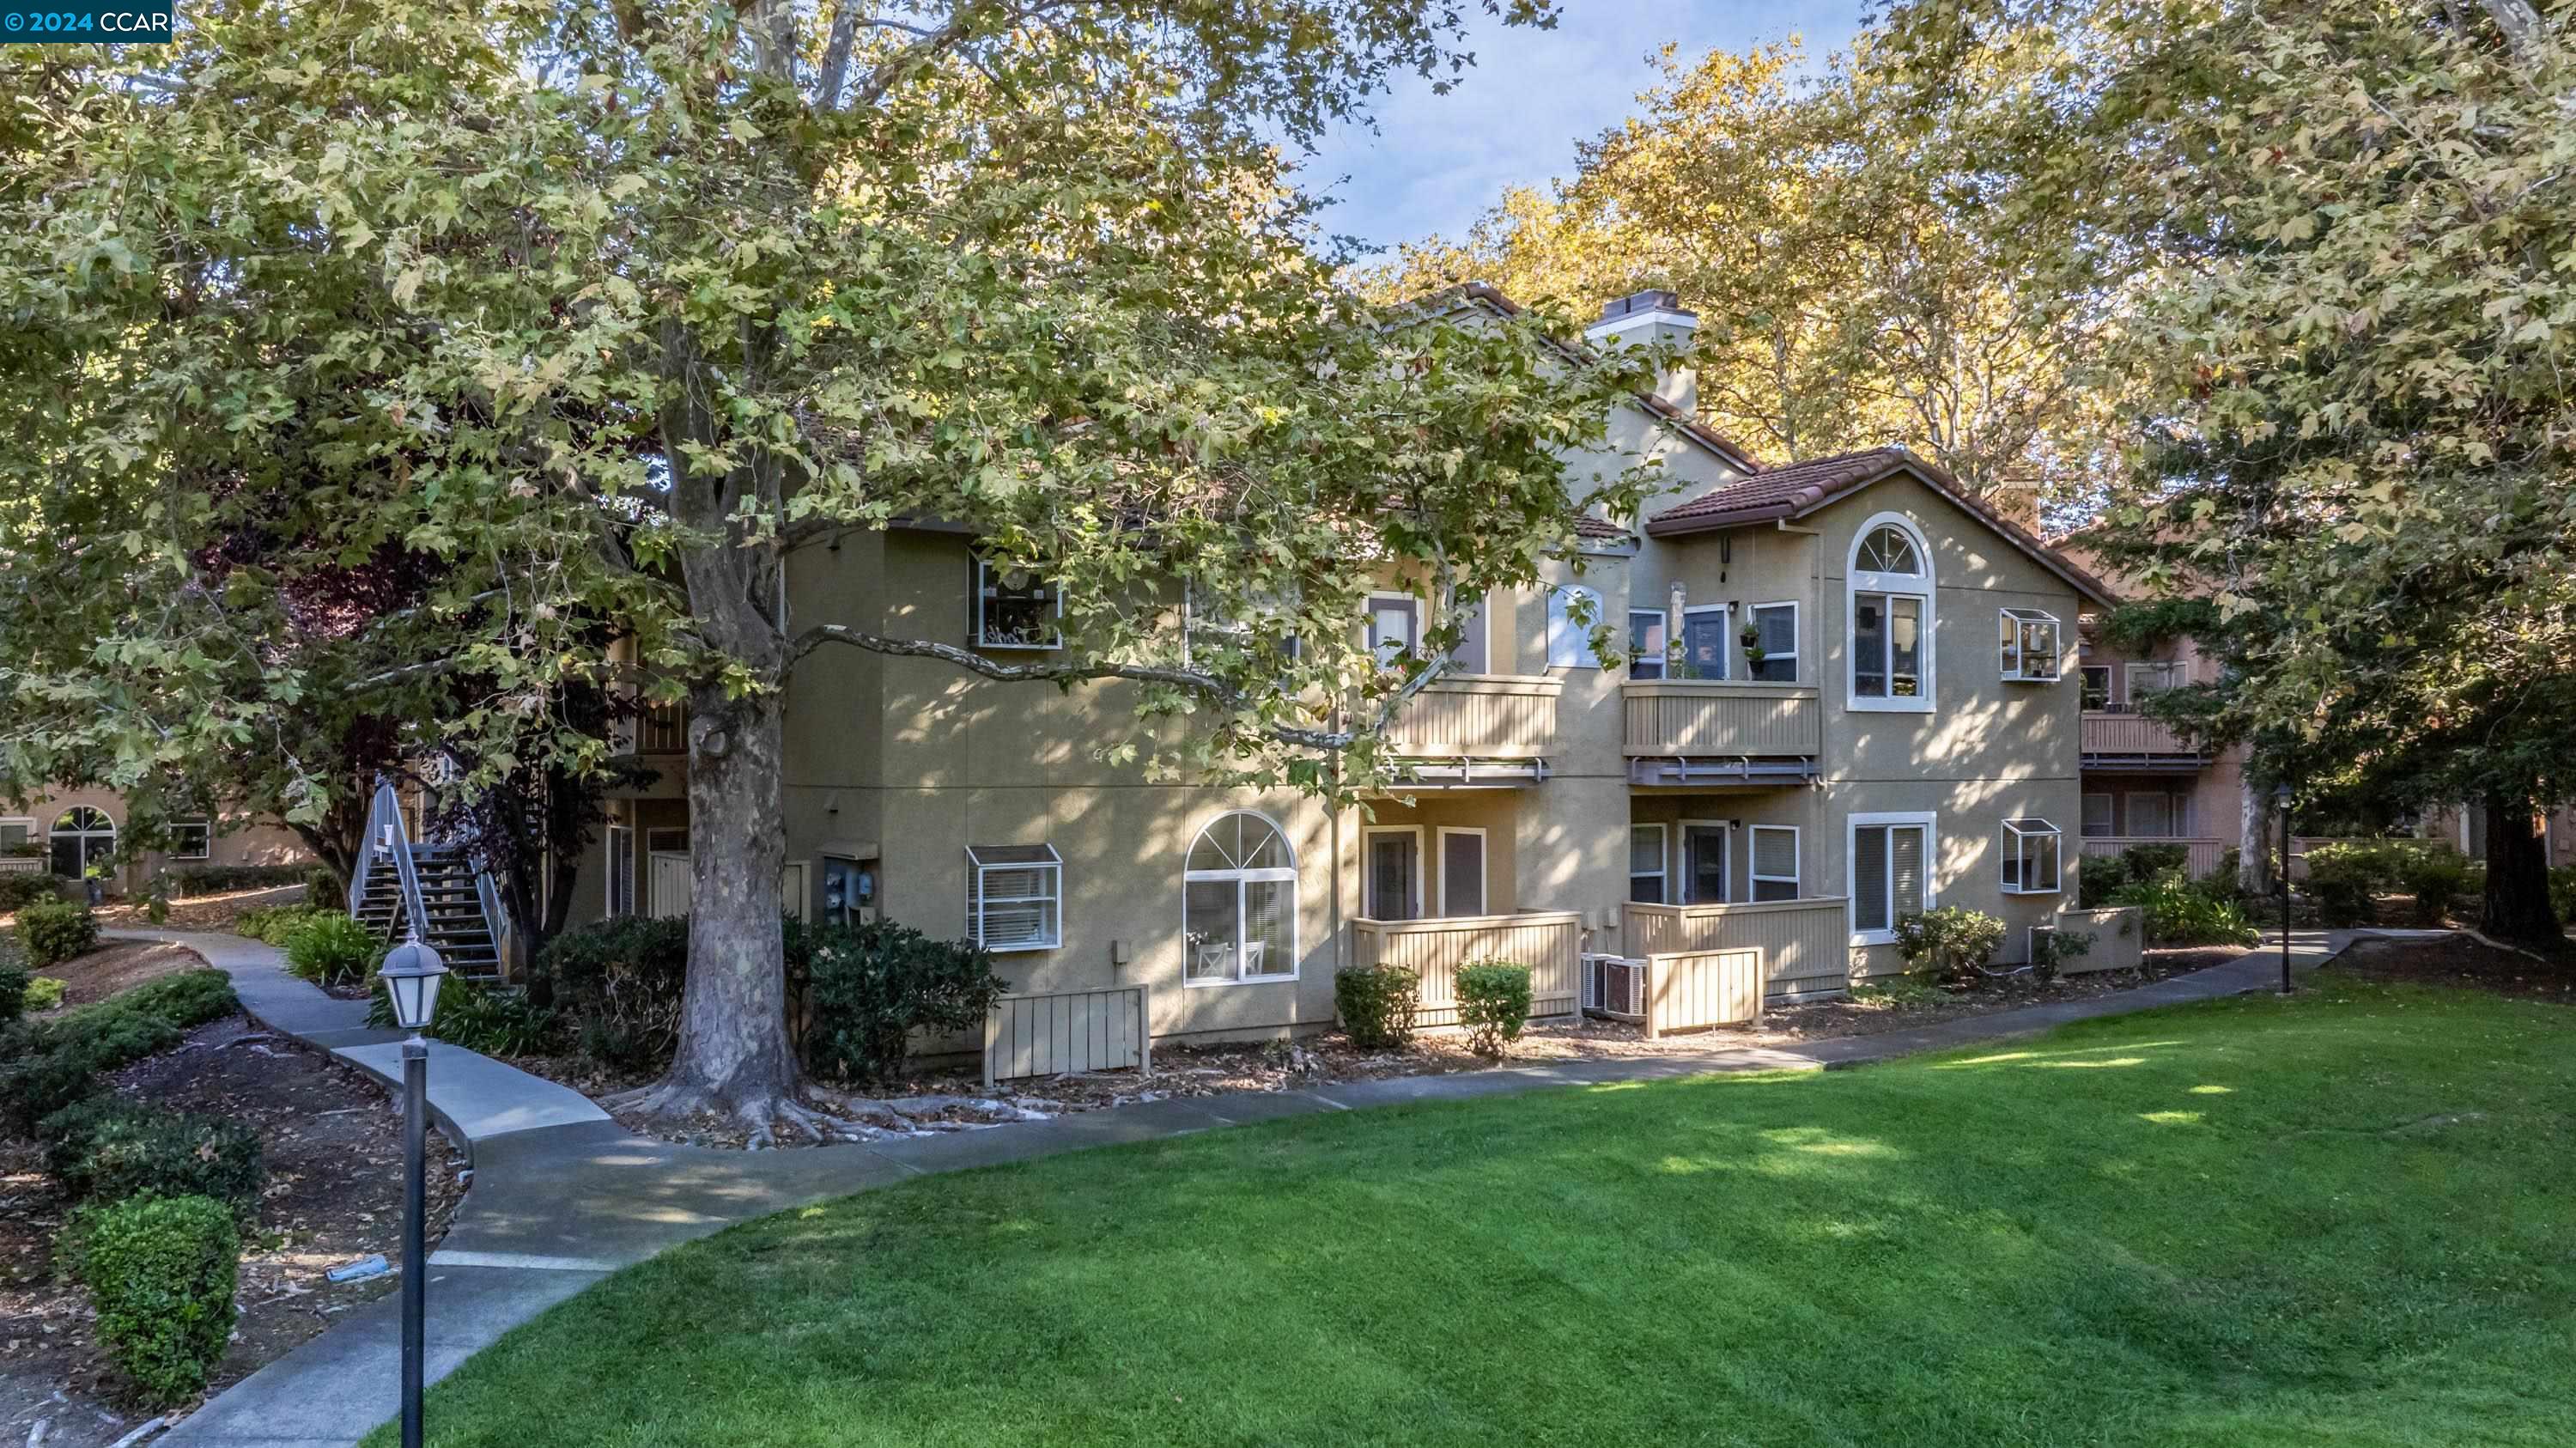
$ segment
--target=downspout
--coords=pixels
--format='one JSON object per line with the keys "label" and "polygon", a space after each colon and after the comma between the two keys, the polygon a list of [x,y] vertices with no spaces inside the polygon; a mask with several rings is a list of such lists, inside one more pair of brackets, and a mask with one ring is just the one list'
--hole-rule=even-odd
{"label": "downspout", "polygon": [[[1823,530],[1796,526],[1783,519],[1774,519],[1775,528],[1780,534],[1802,535],[1811,539],[1811,597],[1815,618],[1813,625],[1815,673],[1819,710],[1819,739],[1815,772],[1808,782],[1810,794],[1807,837],[1824,844],[1827,834],[1817,801],[1827,786],[1826,752],[1823,735],[1825,721],[1831,714],[1824,706],[1824,674],[1827,651],[1824,647]],[[1821,852],[1823,858],[1838,860],[1841,877],[1837,883],[1847,894],[1850,888],[1850,861],[1829,847]],[[1804,637],[1799,640],[1800,659],[1811,657]],[[1802,631],[1808,626],[1802,619]]]}

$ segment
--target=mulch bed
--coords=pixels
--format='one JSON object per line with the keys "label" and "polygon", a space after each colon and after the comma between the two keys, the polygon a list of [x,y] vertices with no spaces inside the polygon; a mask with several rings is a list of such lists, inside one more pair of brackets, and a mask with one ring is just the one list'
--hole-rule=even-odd
{"label": "mulch bed", "polygon": [[205,963],[191,951],[176,946],[136,942],[110,942],[77,957],[42,968],[35,973],[66,981],[65,1002],[66,1007],[93,1003],[162,976],[201,967]]}
{"label": "mulch bed", "polygon": [[104,929],[163,928],[185,930],[226,930],[247,910],[304,902],[305,886],[298,884],[177,898],[170,901],[168,917],[157,927],[150,921],[144,901],[126,900],[100,907],[96,913]]}
{"label": "mulch bed", "polygon": [[2469,987],[2515,997],[2576,1005],[2576,942],[2571,942],[2554,962],[2546,963],[2515,952],[2490,948],[2464,936],[2357,941],[2327,968],[2331,972],[2367,979]]}
{"label": "mulch bed", "polygon": [[[383,1088],[358,1070],[234,1017],[193,1030],[183,1045],[127,1068],[112,1080],[117,1095],[253,1123],[260,1133],[269,1180],[255,1227],[246,1231],[234,1342],[213,1376],[217,1391],[331,1326],[343,1313],[396,1289],[398,1273],[338,1286],[327,1283],[326,1270],[377,1252],[399,1261],[402,1212],[402,1144],[400,1120]],[[42,1171],[42,1150],[30,1142],[0,1141],[0,1445],[24,1443],[37,1418],[52,1420],[46,1448],[101,1448],[154,1414],[127,1399],[122,1381],[93,1339],[87,1295],[55,1271],[52,1243],[67,1206]],[[433,1129],[430,1144],[431,1237],[441,1236],[463,1192],[463,1161]]]}

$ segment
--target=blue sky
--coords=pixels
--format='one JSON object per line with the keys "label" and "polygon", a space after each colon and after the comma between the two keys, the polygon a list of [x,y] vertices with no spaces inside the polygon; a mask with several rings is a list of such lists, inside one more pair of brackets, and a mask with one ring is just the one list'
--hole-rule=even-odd
{"label": "blue sky", "polygon": [[1385,245],[1438,231],[1456,236],[1511,183],[1540,183],[1572,172],[1576,144],[1627,116],[1654,75],[1646,58],[1668,39],[1692,55],[1714,48],[1740,49],[1799,33],[1814,58],[1842,48],[1858,24],[1859,0],[1792,0],[1766,5],[1707,0],[1562,0],[1562,18],[1551,32],[1507,27],[1479,13],[1470,46],[1479,62],[1447,96],[1435,95],[1427,81],[1408,77],[1377,104],[1378,133],[1348,130],[1328,138],[1308,166],[1308,184],[1342,200],[1325,215],[1326,229]]}

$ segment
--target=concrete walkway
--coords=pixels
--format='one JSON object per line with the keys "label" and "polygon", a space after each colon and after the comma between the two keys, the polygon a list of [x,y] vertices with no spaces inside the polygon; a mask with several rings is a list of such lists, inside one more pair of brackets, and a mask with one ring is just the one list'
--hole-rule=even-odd
{"label": "concrete walkway", "polygon": [[[2276,946],[2209,969],[2112,995],[2008,1011],[1925,1028],[1778,1048],[1721,1046],[1662,1055],[1170,1100],[936,1137],[753,1153],[673,1145],[632,1136],[580,1094],[451,1045],[432,1044],[431,1114],[473,1157],[474,1182],[430,1265],[426,1373],[433,1382],[507,1331],[620,1268],[733,1223],[919,1176],[1286,1117],[1421,1101],[1463,1100],[1550,1087],[1788,1069],[1829,1069],[2044,1031],[2067,1023],[2273,988],[2280,970]],[[159,1443],[244,1448],[346,1448],[397,1411],[399,1295],[388,1295],[219,1395]],[[365,1026],[366,1004],[337,1000],[283,972],[281,950],[231,935],[127,930],[113,936],[184,944],[230,975],[248,1012],[269,1027],[334,1053],[391,1083],[399,1079],[398,1034]],[[2354,932],[2294,932],[2293,966],[2312,970],[2344,949]]]}

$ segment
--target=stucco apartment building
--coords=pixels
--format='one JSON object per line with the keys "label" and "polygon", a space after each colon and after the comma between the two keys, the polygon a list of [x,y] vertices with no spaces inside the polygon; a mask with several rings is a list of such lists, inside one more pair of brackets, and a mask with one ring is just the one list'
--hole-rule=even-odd
{"label": "stucco apartment building", "polygon": [[129,813],[122,793],[104,788],[59,788],[12,806],[0,800],[0,873],[50,873],[67,881],[84,878],[94,865],[108,869],[112,889],[136,893],[163,871],[193,866],[289,864],[310,858],[300,839],[276,821],[211,811],[196,818],[174,822],[168,848],[136,852],[128,849]]}
{"label": "stucco apartment building", "polygon": [[[2024,959],[2030,931],[2069,908],[2082,803],[2082,700],[2074,666],[2079,612],[2109,601],[2100,584],[1919,460],[1893,448],[1766,469],[1691,422],[1691,378],[1675,372],[1613,419],[1611,449],[1660,459],[1668,484],[1639,519],[1589,519],[1537,589],[1491,596],[1455,674],[1429,686],[1394,727],[1406,782],[1361,805],[1334,810],[1304,796],[1162,783],[1096,758],[1096,744],[1130,728],[1126,684],[1059,690],[984,681],[934,661],[833,651],[800,664],[786,715],[786,905],[812,919],[884,914],[936,933],[982,938],[1020,993],[1147,987],[1155,1037],[1267,1034],[1330,1023],[1337,968],[1393,960],[1425,970],[1426,1023],[1441,1023],[1448,971],[1482,955],[1536,966],[1540,1015],[1574,1010],[1583,955],[1640,955],[1684,940],[1740,942],[1762,950],[1762,986],[1774,998],[1830,990],[1901,967],[1891,936],[1899,916],[1936,905],[1970,905],[2011,924],[2002,959]],[[928,524],[855,537],[790,569],[791,612],[889,634],[961,639],[1000,658],[1023,657],[1054,608],[1043,581],[1018,590],[979,566],[966,533]],[[642,719],[629,742],[660,777],[621,802],[574,916],[686,909],[685,721],[669,710]],[[1687,334],[1696,321],[1663,292],[1614,301],[1586,335],[1594,344]],[[1393,589],[1351,623],[1389,650],[1413,646],[1424,611]],[[1636,658],[1605,663],[1577,621],[1587,612],[1625,627]],[[1499,293],[1470,286],[1460,308],[1509,311]]]}

